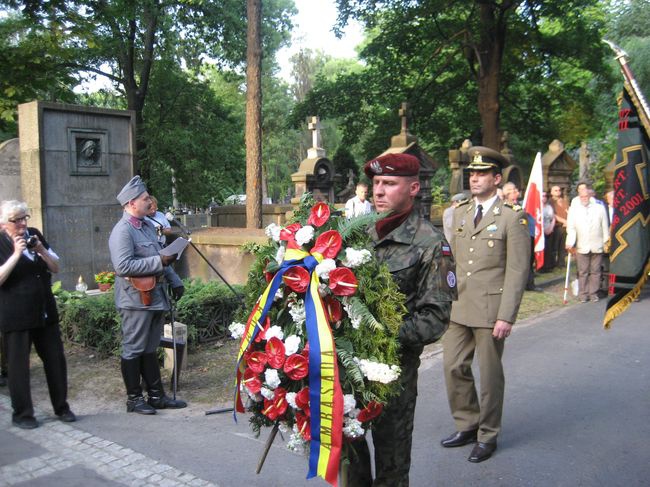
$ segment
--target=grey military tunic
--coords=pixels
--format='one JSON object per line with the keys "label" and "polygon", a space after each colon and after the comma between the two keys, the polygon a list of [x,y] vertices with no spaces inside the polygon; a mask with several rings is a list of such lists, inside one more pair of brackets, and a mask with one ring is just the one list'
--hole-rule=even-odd
{"label": "grey military tunic", "polygon": [[[170,304],[164,288],[168,282],[173,289],[183,285],[182,281],[170,266],[163,266],[159,253],[161,249],[156,232],[152,224],[143,219],[139,219],[124,212],[122,218],[114,227],[109,238],[109,249],[113,266],[116,272],[115,289],[115,303],[121,318],[122,326],[122,358],[131,359],[146,353],[153,353],[159,345],[165,311],[169,310]],[[148,276],[153,275],[158,276],[158,281],[152,292],[152,304],[146,307],[141,301],[140,292],[134,288],[126,277]]]}

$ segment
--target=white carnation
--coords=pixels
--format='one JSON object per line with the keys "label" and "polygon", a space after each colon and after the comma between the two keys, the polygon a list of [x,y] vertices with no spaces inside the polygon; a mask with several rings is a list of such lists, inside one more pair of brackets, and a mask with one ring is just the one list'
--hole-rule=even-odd
{"label": "white carnation", "polygon": [[344,422],[343,432],[346,437],[354,439],[363,436],[365,433],[361,423],[357,419],[353,418],[345,417]]}
{"label": "white carnation", "polygon": [[280,380],[279,375],[277,370],[272,368],[267,368],[264,373],[265,375],[265,382],[271,390],[277,388],[280,384]]}
{"label": "white carnation", "polygon": [[368,262],[373,258],[369,250],[365,249],[358,250],[349,247],[345,249],[346,258],[343,261],[343,265],[347,267],[354,268],[358,267]]}
{"label": "white carnation", "polygon": [[314,236],[314,227],[308,225],[301,228],[295,233],[295,237],[296,241],[300,246],[304,245],[312,240]]}
{"label": "white carnation", "polygon": [[343,408],[344,414],[348,414],[350,412],[355,409],[356,403],[356,401],[353,394],[345,394],[343,397],[344,401]]}
{"label": "white carnation", "polygon": [[289,356],[297,352],[301,341],[300,337],[296,335],[291,335],[284,340],[285,349],[285,356]]}
{"label": "white carnation", "polygon": [[268,237],[273,239],[274,241],[279,242],[280,240],[280,233],[282,229],[282,227],[274,223],[270,223],[265,229],[265,233]]}
{"label": "white carnation", "polygon": [[260,392],[262,396],[268,400],[273,400],[275,395],[274,391],[270,389],[263,386],[262,385]]}
{"label": "white carnation", "polygon": [[230,332],[233,339],[240,339],[243,334],[245,330],[245,324],[238,322],[234,322],[229,325],[228,329]]}
{"label": "white carnation", "polygon": [[274,301],[277,301],[282,299],[284,294],[283,290],[280,288],[279,287],[274,296]]}
{"label": "white carnation", "polygon": [[297,393],[293,392],[287,392],[285,398],[286,399],[288,404],[294,409],[298,409],[298,407],[296,404],[295,400]]}
{"label": "white carnation", "polygon": [[332,259],[325,259],[315,267],[315,271],[320,279],[327,280],[329,279],[329,272],[336,268],[336,262]]}
{"label": "white carnation", "polygon": [[278,426],[279,431],[283,434],[285,434],[289,432],[290,430],[286,422],[280,422]]}
{"label": "white carnation", "polygon": [[282,328],[280,327],[281,326],[273,325],[266,331],[265,336],[265,337],[267,341],[273,337],[276,337],[281,340],[284,338],[284,334]]}
{"label": "white carnation", "polygon": [[379,382],[386,384],[396,380],[399,376],[401,371],[399,367],[395,365],[389,365],[368,360],[355,358],[355,362],[359,365],[365,377],[369,380]]}

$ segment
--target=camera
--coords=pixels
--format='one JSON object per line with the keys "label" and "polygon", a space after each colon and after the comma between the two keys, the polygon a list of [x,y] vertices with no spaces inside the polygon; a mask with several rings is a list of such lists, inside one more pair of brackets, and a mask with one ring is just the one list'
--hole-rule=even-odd
{"label": "camera", "polygon": [[36,247],[38,245],[39,241],[38,237],[34,235],[30,236],[26,239],[26,245],[27,249],[32,249]]}

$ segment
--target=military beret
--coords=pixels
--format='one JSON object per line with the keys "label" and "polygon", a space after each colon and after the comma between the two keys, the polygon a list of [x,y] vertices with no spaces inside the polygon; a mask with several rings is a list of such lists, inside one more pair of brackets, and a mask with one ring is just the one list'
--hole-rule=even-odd
{"label": "military beret", "polygon": [[373,159],[367,162],[364,166],[364,173],[371,179],[375,176],[415,176],[419,175],[420,165],[419,160],[414,156],[408,154],[398,153],[389,153]]}
{"label": "military beret", "polygon": [[471,161],[468,167],[469,170],[478,171],[484,171],[493,169],[500,173],[507,164],[507,161],[503,155],[497,151],[487,147],[477,146],[471,148],[468,152]]}
{"label": "military beret", "polygon": [[459,202],[467,198],[467,195],[464,193],[456,193],[458,194],[454,194],[451,199],[451,202]]}
{"label": "military beret", "polygon": [[122,206],[126,204],[130,201],[136,198],[141,194],[147,190],[146,186],[140,177],[136,175],[125,185],[117,196],[117,199]]}

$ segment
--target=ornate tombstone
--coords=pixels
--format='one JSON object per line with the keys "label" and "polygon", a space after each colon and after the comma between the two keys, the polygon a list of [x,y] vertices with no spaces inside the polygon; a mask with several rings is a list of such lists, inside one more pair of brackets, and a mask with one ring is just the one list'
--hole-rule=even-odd
{"label": "ornate tombstone", "polygon": [[313,116],[308,126],[312,133],[312,147],[308,149],[307,158],[302,161],[297,172],[290,175],[295,186],[295,196],[291,201],[292,204],[298,204],[302,195],[306,192],[311,192],[317,201],[326,201],[334,203],[335,199],[334,190],[334,185],[336,176],[333,164],[325,155],[325,151],[321,146],[320,122],[318,116]]}
{"label": "ornate tombstone", "polygon": [[542,165],[543,179],[545,187],[544,189],[548,191],[553,186],[557,185],[564,189],[564,194],[567,194],[570,187],[570,181],[571,175],[577,165],[576,161],[571,157],[565,149],[563,143],[556,139],[549,144],[549,150],[542,156]]}
{"label": "ornate tombstone", "polygon": [[415,204],[423,218],[430,219],[432,199],[431,192],[431,179],[438,165],[430,155],[429,155],[419,146],[417,137],[411,134],[408,130],[407,122],[408,114],[408,103],[403,103],[398,113],[401,118],[401,130],[399,134],[391,137],[391,147],[384,152],[379,156],[390,153],[406,153],[414,156],[420,161],[420,191],[416,197]]}

